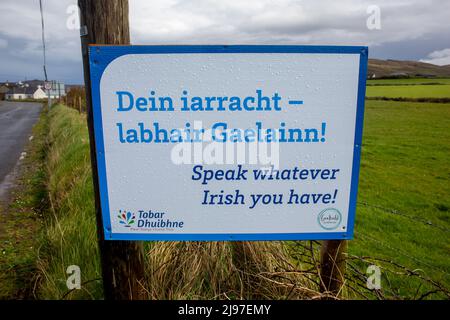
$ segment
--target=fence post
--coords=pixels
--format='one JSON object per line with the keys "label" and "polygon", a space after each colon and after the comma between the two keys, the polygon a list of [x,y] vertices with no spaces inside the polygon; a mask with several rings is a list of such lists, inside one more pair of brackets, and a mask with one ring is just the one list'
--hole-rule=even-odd
{"label": "fence post", "polygon": [[347,247],[347,240],[328,240],[322,242],[321,253],[321,260],[320,277],[321,285],[320,289],[322,293],[329,293],[336,296],[340,294],[342,290],[345,281],[346,259],[345,255]]}

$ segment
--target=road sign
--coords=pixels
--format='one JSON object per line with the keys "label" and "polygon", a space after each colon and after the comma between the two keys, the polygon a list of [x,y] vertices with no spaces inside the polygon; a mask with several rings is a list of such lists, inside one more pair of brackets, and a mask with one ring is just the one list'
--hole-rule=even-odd
{"label": "road sign", "polygon": [[45,90],[52,90],[52,82],[50,81],[46,81],[45,83],[44,81],[44,86]]}
{"label": "road sign", "polygon": [[362,133],[366,70],[368,53],[366,47],[308,46],[90,46],[90,65],[97,160],[105,238],[112,240],[278,240],[301,239],[351,239],[353,235]]}

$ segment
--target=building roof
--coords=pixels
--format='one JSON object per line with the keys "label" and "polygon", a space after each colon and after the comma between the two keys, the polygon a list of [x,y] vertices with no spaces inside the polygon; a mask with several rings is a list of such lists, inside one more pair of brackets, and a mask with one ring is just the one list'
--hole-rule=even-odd
{"label": "building roof", "polygon": [[25,94],[29,95],[34,93],[37,89],[39,87],[31,85],[26,86],[26,85],[21,86],[17,85],[9,88],[8,94]]}
{"label": "building roof", "polygon": [[0,84],[0,94],[3,94],[8,92],[9,90],[10,89],[6,86],[2,84]]}
{"label": "building roof", "polygon": [[[30,95],[34,94],[39,87],[45,91],[44,86],[44,80],[33,80],[23,81],[15,83],[7,83],[8,90],[7,94],[23,94]],[[65,88],[64,84],[55,81],[54,88],[50,92],[51,95],[58,95],[60,92],[63,96],[65,93]],[[3,84],[6,86],[6,83]],[[55,86],[56,83],[56,88]]]}
{"label": "building roof", "polygon": [[9,94],[23,94],[30,95],[34,94],[39,87],[43,88],[44,84],[44,81],[40,80],[31,80],[27,81],[23,81],[16,83],[9,83],[8,87],[9,87],[8,95]]}

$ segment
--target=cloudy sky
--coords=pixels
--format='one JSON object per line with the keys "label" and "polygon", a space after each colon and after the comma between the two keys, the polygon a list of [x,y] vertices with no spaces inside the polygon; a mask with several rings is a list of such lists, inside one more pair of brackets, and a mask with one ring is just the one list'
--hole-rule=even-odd
{"label": "cloudy sky", "polygon": [[[131,39],[133,44],[301,44],[368,45],[371,58],[409,60],[420,60],[441,65],[450,64],[450,1],[444,0],[250,0],[129,0]],[[0,9],[2,15],[0,22],[0,81],[43,78],[42,61],[41,27],[38,0],[0,0]],[[43,0],[47,47],[48,78],[60,80],[66,83],[82,83],[82,71],[80,45],[75,0]]]}

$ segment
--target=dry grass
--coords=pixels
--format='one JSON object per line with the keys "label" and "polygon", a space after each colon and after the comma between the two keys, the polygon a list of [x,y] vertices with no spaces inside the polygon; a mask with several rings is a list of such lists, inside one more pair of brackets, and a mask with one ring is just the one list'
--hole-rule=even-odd
{"label": "dry grass", "polygon": [[148,293],[151,299],[311,299],[323,297],[316,289],[316,284],[307,277],[308,272],[300,272],[290,261],[286,246],[279,242],[158,242],[153,244],[147,256],[148,283]]}

